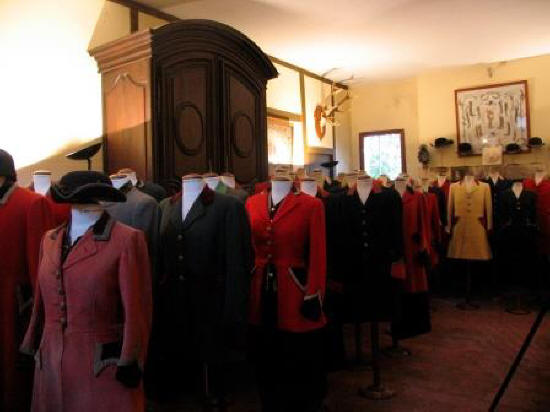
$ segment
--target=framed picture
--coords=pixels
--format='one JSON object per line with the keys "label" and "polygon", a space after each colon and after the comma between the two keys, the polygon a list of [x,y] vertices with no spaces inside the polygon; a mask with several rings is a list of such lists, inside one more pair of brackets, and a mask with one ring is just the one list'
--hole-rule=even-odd
{"label": "framed picture", "polygon": [[530,151],[527,145],[530,134],[529,107],[528,98],[527,81],[521,81],[455,90],[456,123],[457,127],[457,143],[470,143],[472,147],[472,154],[481,155],[483,147],[500,145],[505,148],[508,143],[518,143],[523,151]]}
{"label": "framed picture", "polygon": [[268,163],[275,165],[291,165],[293,161],[293,126],[288,119],[284,119],[268,116],[267,120],[268,154]]}

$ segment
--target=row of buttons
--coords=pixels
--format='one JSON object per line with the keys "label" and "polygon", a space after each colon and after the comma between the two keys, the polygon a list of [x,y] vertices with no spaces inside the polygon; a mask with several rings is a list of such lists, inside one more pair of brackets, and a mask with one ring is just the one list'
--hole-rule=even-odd
{"label": "row of buttons", "polygon": [[62,315],[59,321],[63,329],[67,326],[66,307],[66,294],[63,285],[62,274],[60,269],[59,268],[56,272],[56,278],[58,281],[58,293],[61,297],[61,301],[59,304],[60,309],[62,313]]}

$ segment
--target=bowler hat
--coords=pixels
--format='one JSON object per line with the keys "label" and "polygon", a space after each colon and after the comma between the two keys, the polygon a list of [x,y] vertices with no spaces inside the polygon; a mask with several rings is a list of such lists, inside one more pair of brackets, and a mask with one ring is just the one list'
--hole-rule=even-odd
{"label": "bowler hat", "polygon": [[331,160],[333,161],[328,161],[320,164],[320,166],[330,169],[335,167],[339,162],[336,160]]}
{"label": "bowler hat", "polygon": [[544,145],[544,144],[541,138],[539,137],[532,137],[529,139],[528,146],[531,147],[538,147]]}
{"label": "bowler hat", "polygon": [[3,176],[11,180],[16,181],[17,179],[16,172],[14,166],[14,162],[12,156],[7,152],[1,149],[0,150],[0,176]]}
{"label": "bowler hat", "polygon": [[472,152],[472,145],[469,143],[460,143],[458,146],[458,150],[460,154],[471,154]]}
{"label": "bowler hat", "polygon": [[434,144],[432,145],[436,148],[439,148],[448,146],[453,144],[455,142],[451,139],[449,139],[445,137],[439,137],[434,140]]}
{"label": "bowler hat", "polygon": [[510,154],[514,154],[522,152],[520,146],[516,143],[510,143],[505,146],[505,153]]}
{"label": "bowler hat", "polygon": [[58,183],[52,185],[50,190],[52,199],[57,203],[70,203],[79,204],[98,203],[98,201],[117,202],[122,202],[126,201],[126,196],[120,191],[114,188],[109,178],[104,173],[93,171],[73,171],[64,175]]}

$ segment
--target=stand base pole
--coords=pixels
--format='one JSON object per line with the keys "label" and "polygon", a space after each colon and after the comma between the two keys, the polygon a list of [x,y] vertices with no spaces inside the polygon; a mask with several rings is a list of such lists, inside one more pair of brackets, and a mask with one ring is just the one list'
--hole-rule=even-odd
{"label": "stand base pole", "polygon": [[372,385],[365,388],[359,388],[359,395],[367,399],[374,400],[384,400],[393,398],[396,394],[394,391],[381,385],[375,386],[377,385]]}

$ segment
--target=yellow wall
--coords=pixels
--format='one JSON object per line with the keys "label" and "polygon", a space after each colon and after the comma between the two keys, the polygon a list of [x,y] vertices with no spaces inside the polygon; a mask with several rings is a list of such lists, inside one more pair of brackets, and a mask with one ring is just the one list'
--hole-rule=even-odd
{"label": "yellow wall", "polygon": [[413,79],[405,79],[403,80],[389,81],[370,83],[352,87],[352,94],[356,96],[352,103],[352,110],[351,114],[352,124],[351,146],[352,150],[352,169],[359,169],[359,133],[371,131],[394,129],[404,129],[405,137],[405,149],[407,164],[407,171],[411,174],[415,174],[417,170],[416,154],[418,145],[418,117],[417,94],[417,81]]}
{"label": "yellow wall", "polygon": [[88,48],[90,49],[130,34],[130,9],[117,3],[113,3],[109,1],[105,1],[98,19],[95,25],[93,35],[89,43]]}
{"label": "yellow wall", "polygon": [[143,30],[147,28],[156,27],[161,26],[168,23],[168,22],[162,19],[146,14],[139,12],[138,15],[138,30]]}
{"label": "yellow wall", "polygon": [[25,1],[17,0],[1,0],[0,13],[2,20],[0,27],[0,43],[2,47],[2,62],[0,66],[0,112],[2,116],[2,132],[0,136],[0,147],[12,153],[17,168],[28,166],[41,160],[64,152],[67,146],[79,145],[99,137],[102,133],[100,79],[95,62],[87,53],[88,45],[103,4],[103,0],[82,0],[76,1],[42,0]]}
{"label": "yellow wall", "polygon": [[[416,157],[419,144],[431,144],[436,137],[447,137],[456,141],[456,130],[454,90],[474,86],[507,82],[527,79],[530,103],[531,135],[541,137],[547,142],[546,146],[529,154],[513,155],[504,155],[504,164],[514,163],[525,164],[536,162],[543,162],[550,166],[548,150],[550,138],[550,54],[495,64],[481,64],[434,71],[423,74],[411,79],[371,83],[354,87],[352,92],[358,96],[353,103],[352,118],[353,122],[352,155],[354,167],[359,165],[358,136],[360,132],[391,128],[405,128],[408,172],[414,176],[421,173]],[[451,148],[438,151],[431,149],[432,157],[431,166],[442,166],[481,165],[481,156],[458,158],[455,145]],[[488,67],[493,69],[493,78],[488,77]]]}

